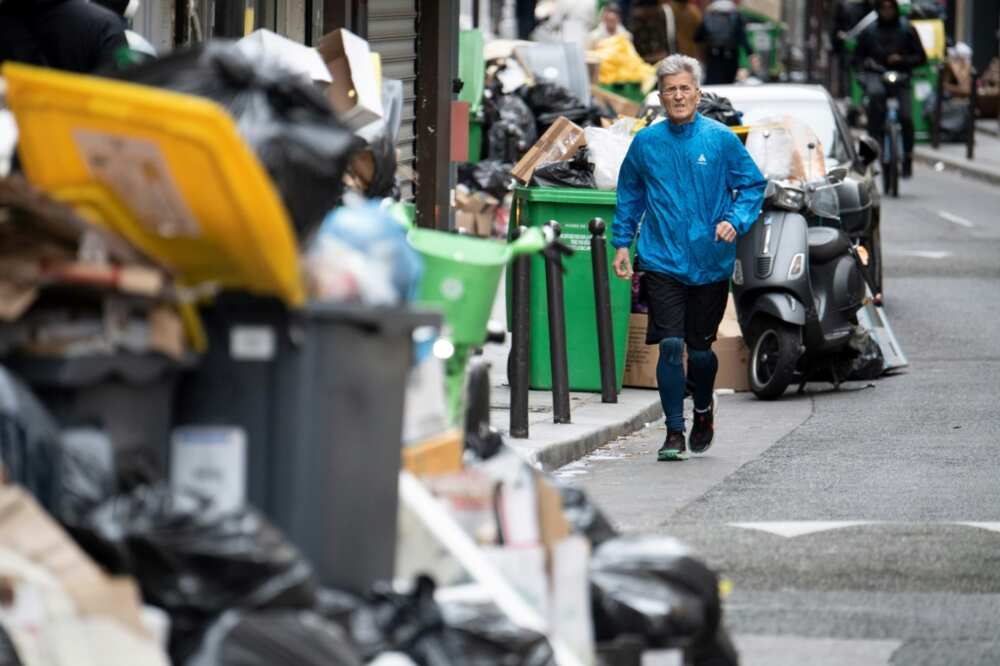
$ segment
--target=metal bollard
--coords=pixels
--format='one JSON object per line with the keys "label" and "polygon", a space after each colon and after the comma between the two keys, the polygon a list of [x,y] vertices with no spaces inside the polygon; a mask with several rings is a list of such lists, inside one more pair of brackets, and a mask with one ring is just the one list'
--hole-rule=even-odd
{"label": "metal bollard", "polygon": [[607,262],[607,251],[605,233],[606,226],[602,218],[593,218],[588,227],[591,234],[591,251],[599,357],[601,380],[602,403],[617,403],[617,378],[610,296],[610,286]]}
{"label": "metal bollard", "polygon": [[[508,379],[510,387],[510,437],[523,439],[529,437],[528,408],[530,361],[530,302],[531,256],[518,256],[512,264],[511,322],[512,326],[511,348],[508,363]],[[513,231],[513,238],[517,239],[525,228],[519,227]]]}
{"label": "metal bollard", "polygon": [[[562,262],[558,252],[547,252],[545,256],[545,266],[552,384],[553,406],[553,421],[558,424],[567,424],[571,422],[568,380],[568,364]],[[552,219],[548,224],[558,240],[560,232],[559,224]]]}
{"label": "metal bollard", "polygon": [[936,97],[933,117],[932,136],[932,146],[936,151],[940,144],[940,128],[943,106],[944,79],[945,69],[945,64],[938,65],[938,77],[936,89]]}
{"label": "metal bollard", "polygon": [[971,73],[971,87],[969,101],[969,123],[966,146],[966,155],[968,160],[974,160],[975,144],[975,125],[977,110],[977,91],[979,74],[974,66]]}

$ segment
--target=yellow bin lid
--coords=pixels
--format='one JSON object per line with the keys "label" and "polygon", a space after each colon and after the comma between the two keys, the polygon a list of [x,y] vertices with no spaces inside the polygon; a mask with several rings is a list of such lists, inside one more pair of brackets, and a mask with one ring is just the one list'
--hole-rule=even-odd
{"label": "yellow bin lid", "polygon": [[189,287],[211,284],[279,297],[292,306],[301,305],[305,299],[296,241],[285,209],[267,173],[239,134],[232,118],[222,107],[205,99],[133,84],[10,63],[1,68],[7,83],[7,101],[19,127],[19,155],[28,179],[42,190],[76,208],[83,217],[114,230],[173,273],[179,284]]}

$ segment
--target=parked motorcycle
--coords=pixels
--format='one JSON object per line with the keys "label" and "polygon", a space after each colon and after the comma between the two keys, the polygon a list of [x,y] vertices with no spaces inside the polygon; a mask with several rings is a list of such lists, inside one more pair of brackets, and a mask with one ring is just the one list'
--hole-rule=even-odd
{"label": "parked motorcycle", "polygon": [[[850,239],[837,222],[839,205],[836,187],[844,175],[840,169],[828,174],[822,166],[822,156],[808,128],[790,129],[786,123],[751,130],[746,146],[769,179],[762,216],[738,242],[733,278],[733,292],[740,326],[749,347],[748,375],[750,388],[759,399],[777,399],[793,381],[799,381],[801,390],[807,381],[818,379],[831,381],[837,386],[859,369],[858,358],[878,364],[877,346],[858,322],[858,312],[875,288],[866,267],[866,251]],[[866,368],[867,372],[877,376],[881,368]]]}

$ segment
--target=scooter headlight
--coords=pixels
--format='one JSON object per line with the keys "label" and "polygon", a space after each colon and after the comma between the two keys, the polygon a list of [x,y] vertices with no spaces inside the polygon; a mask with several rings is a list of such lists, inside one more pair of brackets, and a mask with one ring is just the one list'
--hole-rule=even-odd
{"label": "scooter headlight", "polygon": [[801,209],[805,202],[805,193],[802,189],[794,187],[786,186],[774,183],[771,201],[774,206],[788,210],[797,211]]}
{"label": "scooter headlight", "polygon": [[742,263],[740,259],[736,259],[734,265],[732,280],[735,285],[743,285],[744,281]]}

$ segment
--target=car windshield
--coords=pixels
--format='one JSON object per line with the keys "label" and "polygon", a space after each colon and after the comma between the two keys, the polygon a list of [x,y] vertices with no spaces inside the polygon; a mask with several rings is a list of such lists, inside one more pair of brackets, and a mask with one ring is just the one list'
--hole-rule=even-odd
{"label": "car windshield", "polygon": [[828,103],[823,101],[753,100],[754,101],[733,100],[734,107],[743,113],[742,124],[753,125],[765,119],[778,117],[791,116],[804,123],[810,127],[826,150],[826,156],[831,167],[835,163],[844,163],[847,159],[842,141],[833,113]]}

